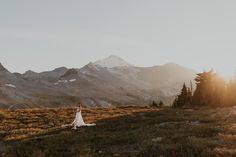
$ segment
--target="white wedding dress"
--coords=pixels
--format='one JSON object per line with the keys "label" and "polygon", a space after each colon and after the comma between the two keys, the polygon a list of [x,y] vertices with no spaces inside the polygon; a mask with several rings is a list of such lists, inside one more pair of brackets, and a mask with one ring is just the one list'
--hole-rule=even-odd
{"label": "white wedding dress", "polygon": [[78,111],[77,110],[75,119],[72,124],[73,125],[73,129],[75,129],[75,131],[78,127],[89,126],[94,126],[97,124],[86,124],[83,119],[82,116],[81,111],[82,110]]}

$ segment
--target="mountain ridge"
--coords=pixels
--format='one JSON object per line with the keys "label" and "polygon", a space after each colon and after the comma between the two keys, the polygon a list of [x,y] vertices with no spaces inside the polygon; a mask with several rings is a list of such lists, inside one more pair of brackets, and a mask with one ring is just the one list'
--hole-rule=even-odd
{"label": "mountain ridge", "polygon": [[[60,67],[53,70],[37,73],[32,71],[28,71],[23,74],[4,73],[0,80],[0,96],[3,95],[9,99],[2,101],[0,99],[0,107],[15,106],[12,108],[33,107],[57,107],[74,105],[79,102],[83,103],[83,105],[91,107],[96,106],[127,105],[143,105],[152,103],[152,101],[163,101],[167,104],[170,104],[184,82],[188,82],[194,78],[196,72],[188,68],[179,65],[175,63],[169,63],[164,65],[149,67],[139,67],[133,66],[116,56],[110,56],[100,61],[98,65],[96,62],[91,62],[79,69],[74,68],[70,69],[64,67]],[[106,64],[111,62],[111,60],[118,60],[118,62],[114,62],[114,64]],[[102,63],[104,60],[105,64]]]}
{"label": "mountain ridge", "polygon": [[2,64],[0,61],[0,72],[9,72]]}

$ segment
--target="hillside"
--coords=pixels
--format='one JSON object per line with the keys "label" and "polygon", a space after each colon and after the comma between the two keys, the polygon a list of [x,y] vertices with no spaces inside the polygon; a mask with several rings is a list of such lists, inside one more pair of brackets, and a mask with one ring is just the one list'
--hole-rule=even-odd
{"label": "hillside", "polygon": [[[26,110],[18,110],[17,112],[7,111],[2,111],[0,115],[0,121],[1,125],[0,133],[2,139],[0,142],[0,151],[3,157],[12,156],[23,157],[32,156],[36,157],[57,156],[104,156],[102,157],[111,156],[136,156],[143,157],[147,156],[186,157],[215,157],[224,156],[231,157],[235,156],[236,130],[235,126],[236,112],[236,108],[221,108],[179,109],[165,108],[161,109],[145,107],[125,107],[121,108],[102,108],[84,109],[83,114],[86,122],[95,122],[98,126],[81,128],[75,132],[71,128],[61,127],[65,124],[70,123],[73,119],[74,114],[72,109],[48,109]],[[3,131],[10,130],[8,133]]]}

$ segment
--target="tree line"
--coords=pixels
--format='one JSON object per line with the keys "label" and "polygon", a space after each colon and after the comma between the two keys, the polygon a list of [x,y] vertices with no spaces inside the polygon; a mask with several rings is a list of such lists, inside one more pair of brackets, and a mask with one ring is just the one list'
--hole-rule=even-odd
{"label": "tree line", "polygon": [[216,73],[212,70],[210,70],[210,71],[197,74],[196,79],[195,77],[196,87],[195,91],[193,91],[192,82],[189,88],[184,84],[180,93],[176,98],[173,103],[173,107],[195,106],[235,106],[236,104],[236,79],[232,79],[231,81],[227,82]]}

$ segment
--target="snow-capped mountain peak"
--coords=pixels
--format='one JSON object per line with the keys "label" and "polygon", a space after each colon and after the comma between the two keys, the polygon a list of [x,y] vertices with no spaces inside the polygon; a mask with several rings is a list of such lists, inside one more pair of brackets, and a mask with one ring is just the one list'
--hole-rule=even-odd
{"label": "snow-capped mountain peak", "polygon": [[130,64],[125,61],[121,58],[117,56],[113,55],[110,55],[110,56],[104,59],[100,60],[97,61],[93,63],[95,65],[108,68],[121,67],[126,67],[131,66]]}

